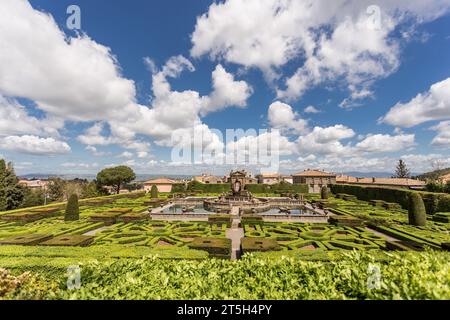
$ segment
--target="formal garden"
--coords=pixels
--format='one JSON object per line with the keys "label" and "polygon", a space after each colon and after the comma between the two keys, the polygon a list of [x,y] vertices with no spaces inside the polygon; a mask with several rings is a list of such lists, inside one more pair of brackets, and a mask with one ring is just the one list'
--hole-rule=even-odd
{"label": "formal garden", "polygon": [[[349,188],[342,190],[339,185],[332,194],[327,190],[320,195],[302,194],[306,203],[328,213],[328,223],[275,222],[265,220],[257,214],[242,214],[237,227],[242,229],[243,237],[240,241],[240,257],[231,261],[233,246],[228,233],[234,222],[230,215],[211,214],[203,221],[191,221],[185,218],[164,221],[151,219],[150,211],[170,204],[174,199],[188,195],[192,197],[192,190],[176,190],[170,194],[136,192],[95,198],[79,199],[75,196],[64,202],[43,206],[0,212],[0,298],[23,299],[293,299],[450,299],[450,222],[448,212],[428,211],[445,209],[447,198],[435,195],[434,207],[425,201],[430,195],[411,200],[384,198],[379,194],[370,199],[365,193],[358,194]],[[73,290],[67,287],[68,267],[80,267],[81,287]],[[301,189],[287,190],[283,189],[264,189],[270,196],[295,198]],[[208,191],[196,190],[194,196],[220,196],[220,192],[213,192],[215,187],[208,186]],[[374,265],[377,269],[379,282],[374,288],[369,285]],[[416,200],[420,202],[416,210],[411,207]]]}

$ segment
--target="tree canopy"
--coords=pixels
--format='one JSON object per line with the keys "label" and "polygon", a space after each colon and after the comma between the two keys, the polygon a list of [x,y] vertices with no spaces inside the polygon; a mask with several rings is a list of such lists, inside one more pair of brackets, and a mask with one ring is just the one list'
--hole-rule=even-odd
{"label": "tree canopy", "polygon": [[121,187],[124,183],[128,183],[136,178],[134,171],[130,168],[126,166],[119,166],[115,167],[109,168],[104,169],[97,174],[97,181],[100,185],[105,186],[112,186],[117,194],[121,193],[120,192]]}
{"label": "tree canopy", "polygon": [[19,180],[15,174],[13,167],[11,163],[6,164],[6,162],[2,159],[0,159],[0,211],[12,210],[18,208],[22,204],[25,194],[25,188],[19,184]]}

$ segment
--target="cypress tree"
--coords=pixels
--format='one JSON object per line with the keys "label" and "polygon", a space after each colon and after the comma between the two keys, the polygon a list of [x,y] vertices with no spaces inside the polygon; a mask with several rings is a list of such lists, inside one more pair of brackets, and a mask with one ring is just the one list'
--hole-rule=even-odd
{"label": "cypress tree", "polygon": [[409,223],[410,225],[419,226],[425,226],[426,224],[426,211],[424,203],[422,198],[419,194],[415,193],[411,193],[409,196],[408,215],[409,219]]}
{"label": "cypress tree", "polygon": [[151,188],[151,198],[154,199],[158,198],[158,190],[156,186],[157,185],[153,185]]}
{"label": "cypress tree", "polygon": [[66,206],[65,215],[65,221],[75,221],[79,220],[79,211],[78,198],[77,194],[72,194],[69,198]]}

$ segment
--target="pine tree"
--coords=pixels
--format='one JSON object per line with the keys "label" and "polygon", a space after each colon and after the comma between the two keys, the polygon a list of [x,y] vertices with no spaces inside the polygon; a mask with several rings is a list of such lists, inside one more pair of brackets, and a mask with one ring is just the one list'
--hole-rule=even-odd
{"label": "pine tree", "polygon": [[410,172],[406,165],[406,163],[401,159],[400,159],[397,165],[395,173],[394,178],[409,178],[410,176]]}
{"label": "pine tree", "polygon": [[18,208],[22,204],[25,194],[25,188],[19,184],[19,180],[15,174],[14,169],[11,163],[6,164],[4,160],[0,158],[0,211],[12,210]]}

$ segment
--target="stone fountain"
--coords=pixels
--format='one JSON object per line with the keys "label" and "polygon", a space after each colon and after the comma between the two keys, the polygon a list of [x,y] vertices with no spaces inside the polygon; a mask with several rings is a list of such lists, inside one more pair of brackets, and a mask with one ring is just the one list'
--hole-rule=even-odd
{"label": "stone fountain", "polygon": [[211,199],[205,200],[203,204],[205,209],[214,212],[230,212],[233,207],[239,207],[242,212],[246,212],[253,213],[266,211],[272,208],[268,201],[269,200],[256,198],[245,188],[247,173],[242,170],[240,171],[232,171],[230,174],[230,184],[231,190],[227,193],[215,199]]}

